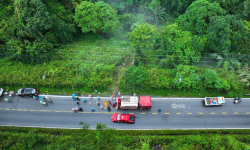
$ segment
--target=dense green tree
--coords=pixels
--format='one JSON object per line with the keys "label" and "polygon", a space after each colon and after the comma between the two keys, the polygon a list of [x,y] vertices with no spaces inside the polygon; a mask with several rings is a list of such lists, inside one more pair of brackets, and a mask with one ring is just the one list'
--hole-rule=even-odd
{"label": "dense green tree", "polygon": [[224,10],[220,7],[218,3],[211,3],[206,0],[198,0],[194,2],[189,6],[184,14],[180,16],[179,17],[177,21],[179,26],[184,29],[192,32],[192,34],[200,35],[209,33],[207,31],[207,30],[209,23],[210,18],[214,16],[218,16],[223,15],[225,14],[225,10]]}
{"label": "dense green tree", "polygon": [[217,52],[221,52],[224,51],[228,53],[236,53],[240,52],[242,45],[244,41],[243,40],[242,34],[244,30],[244,25],[241,20],[238,20],[235,16],[231,15],[228,15],[224,16],[217,16],[211,17],[208,30],[208,36],[210,43],[210,48],[215,51]]}
{"label": "dense green tree", "polygon": [[122,27],[123,25],[124,30],[129,31],[133,30],[134,28],[133,26],[131,29],[132,24],[133,25],[136,27],[141,24],[146,22],[145,21],[145,20],[143,15],[141,14],[137,14],[135,15],[130,13],[126,13],[124,14],[119,16],[119,20],[120,20]]}
{"label": "dense green tree", "polygon": [[0,46],[0,53],[1,57],[5,57],[5,45],[8,40],[10,37],[10,36],[14,34],[14,30],[13,32],[12,26],[14,26],[17,24],[12,24],[12,22],[10,21],[12,18],[13,12],[14,14],[13,2],[12,2],[8,0],[2,0],[0,3]]}
{"label": "dense green tree", "polygon": [[[73,41],[73,34],[76,33],[75,25],[73,21],[73,9],[67,6],[67,8],[63,5],[56,1],[52,2],[45,1],[45,3],[41,0],[16,0],[8,4],[4,9],[6,10],[4,14],[5,17],[0,22],[0,34],[2,38],[6,40],[5,44],[5,49],[1,50],[6,54],[10,54],[13,59],[17,59],[26,62],[37,62],[41,61],[49,60],[48,53],[52,48],[59,47],[51,44],[62,43],[67,43]],[[39,58],[35,56],[39,56],[43,55],[45,58]]]}
{"label": "dense green tree", "polygon": [[173,82],[176,88],[181,89],[187,89],[185,90],[192,89],[200,89],[200,79],[199,75],[196,74],[194,69],[189,66],[185,65],[178,65],[174,71],[175,73],[175,77],[173,78]]}
{"label": "dense green tree", "polygon": [[[146,58],[147,55],[151,55],[150,51],[151,52],[152,52],[156,43],[157,37],[158,39],[158,34],[155,26],[148,24],[147,22],[136,27],[133,31],[129,33],[131,42],[131,46],[136,49],[137,58],[136,63],[137,65],[138,61],[145,61],[146,59],[150,59],[151,58]],[[140,60],[143,59],[145,59],[144,60]]]}
{"label": "dense green tree", "polygon": [[[163,50],[162,55],[164,59],[160,61],[168,64],[168,66],[174,66],[180,64],[189,64],[198,63],[200,59],[203,46],[203,41],[197,37],[193,37],[191,33],[188,31],[184,31],[180,29],[179,28],[177,24],[174,24],[167,26],[162,33],[160,38],[161,42],[161,48],[159,49]],[[200,43],[197,46],[196,43]]]}
{"label": "dense green tree", "polygon": [[92,31],[97,33],[98,32],[104,32],[114,28],[119,24],[118,16],[117,15],[117,11],[114,9],[108,4],[101,1],[94,3],[83,1],[81,4],[76,7],[75,14],[75,20],[79,27],[81,27],[82,32],[85,33]]}
{"label": "dense green tree", "polygon": [[134,0],[102,0],[103,2],[107,3],[113,8],[121,12],[122,11],[129,12],[129,6],[133,6],[134,2],[135,4]]}
{"label": "dense green tree", "polygon": [[26,35],[27,34],[32,37],[36,37],[40,36],[43,37],[43,35],[41,33],[41,31],[45,31],[50,29],[52,27],[53,23],[51,20],[51,18],[49,13],[47,10],[46,5],[45,5],[39,0],[15,0],[15,13],[20,21],[23,27],[23,30],[20,31],[19,37],[25,37]]}
{"label": "dense green tree", "polygon": [[147,23],[145,23],[136,27],[133,31],[129,33],[131,42],[131,46],[135,48],[136,49],[140,49],[145,48],[153,50],[153,47],[156,41],[157,32],[156,27]]}
{"label": "dense green tree", "polygon": [[243,18],[246,19],[248,21],[250,21],[250,0],[245,0],[243,3],[243,12],[242,10]]}
{"label": "dense green tree", "polygon": [[201,83],[203,83],[203,87],[207,89],[213,89],[224,90],[228,90],[230,89],[230,85],[227,82],[227,81],[220,78],[215,70],[209,69],[201,76]]}
{"label": "dense green tree", "polygon": [[240,81],[244,84],[245,87],[249,88],[250,84],[250,68],[247,63],[244,67],[240,68],[237,72],[239,77],[240,77]]}
{"label": "dense green tree", "polygon": [[138,89],[143,87],[142,84],[145,80],[146,75],[145,73],[145,69],[141,67],[142,66],[137,67],[133,65],[129,66],[127,70],[124,72],[124,76],[125,84],[127,85],[122,85],[121,89],[134,90],[136,88]]}
{"label": "dense green tree", "polygon": [[[246,57],[249,55],[250,55],[250,22],[245,20],[243,21],[244,27],[244,32],[242,34],[244,35],[242,35],[244,40],[240,54],[243,55],[247,56]],[[247,62],[246,60],[245,62]]]}
{"label": "dense green tree", "polygon": [[152,0],[150,4],[149,3],[148,7],[151,12],[151,16],[153,19],[155,23],[155,24],[159,24],[165,21],[165,17],[166,11],[165,13],[165,8],[164,8],[160,5],[160,1],[158,0]]}
{"label": "dense green tree", "polygon": [[166,1],[161,0],[161,7],[162,5],[165,9],[166,7],[166,13],[172,14],[174,16],[172,17],[177,17],[182,14],[185,13],[186,10],[193,1],[196,1],[194,0],[170,0],[172,1],[168,0]]}
{"label": "dense green tree", "polygon": [[[46,37],[51,43],[65,43],[72,42],[73,40],[73,35],[78,32],[77,31],[76,27],[77,27],[74,21],[74,14],[76,5],[80,3],[78,2],[81,0],[66,1],[54,0],[53,2],[51,1],[45,1],[45,3],[47,7],[48,12],[49,12],[53,22],[53,26]],[[53,40],[58,39],[55,41]]]}
{"label": "dense green tree", "polygon": [[235,15],[239,13],[239,7],[241,7],[241,6],[244,1],[245,0],[207,0],[210,2],[215,2],[221,5],[219,6],[224,9],[225,11],[226,9],[226,14],[228,14]]}

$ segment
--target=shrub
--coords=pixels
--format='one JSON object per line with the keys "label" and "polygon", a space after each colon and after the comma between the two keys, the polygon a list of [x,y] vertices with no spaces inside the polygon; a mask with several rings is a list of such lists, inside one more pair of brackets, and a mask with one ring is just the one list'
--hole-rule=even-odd
{"label": "shrub", "polygon": [[143,87],[143,84],[146,78],[146,70],[142,67],[141,66],[137,67],[134,65],[132,65],[128,67],[128,69],[124,71],[124,77],[123,75],[125,82],[126,85],[120,85],[120,88],[122,89],[126,88],[124,89],[134,90],[135,88],[139,89]]}

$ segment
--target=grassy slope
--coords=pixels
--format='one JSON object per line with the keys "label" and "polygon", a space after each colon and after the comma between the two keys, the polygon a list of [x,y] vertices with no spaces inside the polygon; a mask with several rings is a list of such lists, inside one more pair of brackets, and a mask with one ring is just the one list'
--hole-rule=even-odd
{"label": "grassy slope", "polygon": [[[18,88],[28,86],[32,86],[33,81],[38,81],[40,84],[39,88],[41,93],[58,94],[64,94],[71,95],[72,93],[79,92],[82,94],[92,94],[96,95],[97,93],[94,92],[94,88],[87,88],[84,86],[76,88],[75,86],[65,88],[60,86],[53,78],[46,74],[46,78],[44,81],[41,79],[45,71],[49,71],[53,74],[58,72],[69,73],[74,69],[83,64],[94,66],[100,64],[107,65],[111,65],[115,63],[124,63],[124,65],[119,66],[115,66],[115,71],[109,73],[111,78],[111,86],[105,90],[96,88],[97,91],[101,93],[102,96],[107,95],[111,95],[113,90],[119,90],[118,82],[118,77],[121,73],[123,68],[127,67],[131,64],[133,56],[134,50],[128,45],[124,49],[124,43],[118,40],[113,38],[109,39],[104,39],[103,37],[92,34],[84,34],[75,39],[73,43],[59,50],[60,54],[60,57],[67,57],[67,59],[61,60],[55,60],[50,62],[34,65],[36,66],[23,64],[19,62],[10,62],[9,58],[0,59],[0,63],[4,65],[0,68],[0,72],[7,74],[5,79],[1,78],[3,84],[7,79],[10,84],[2,86],[4,89],[17,91]],[[196,91],[186,90],[186,91],[174,89],[150,90],[145,89],[142,91],[133,91],[140,95],[164,96],[175,97],[197,97],[214,96],[223,95],[229,97],[240,96],[245,97],[235,91],[221,94],[215,91]],[[59,86],[51,88],[50,86],[43,87],[43,84],[47,82],[51,82],[56,84]],[[11,86],[11,80],[21,83],[26,80],[25,84]],[[67,80],[75,82],[77,75],[72,75],[75,77],[72,79],[65,79]],[[132,91],[121,92],[124,95],[128,95]],[[26,75],[33,76],[27,82]],[[66,80],[62,77],[55,77],[59,80]],[[242,93],[250,93],[250,90],[246,90]]]}

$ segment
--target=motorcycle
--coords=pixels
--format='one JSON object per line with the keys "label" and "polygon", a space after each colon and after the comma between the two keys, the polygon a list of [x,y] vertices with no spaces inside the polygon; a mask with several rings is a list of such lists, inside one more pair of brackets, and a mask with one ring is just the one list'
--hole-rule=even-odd
{"label": "motorcycle", "polygon": [[79,100],[79,97],[74,94],[72,94],[72,98],[74,101]]}
{"label": "motorcycle", "polygon": [[52,101],[49,97],[45,96],[45,97],[48,101],[52,103]]}
{"label": "motorcycle", "polygon": [[77,96],[75,96],[75,99],[79,101],[79,97]]}
{"label": "motorcycle", "polygon": [[242,100],[242,98],[240,97],[238,98],[237,96],[234,100],[234,103],[237,104],[241,102]]}
{"label": "motorcycle", "polygon": [[98,105],[100,105],[99,101],[96,101],[96,105],[100,106]]}
{"label": "motorcycle", "polygon": [[46,101],[42,101],[41,99],[40,103],[46,106],[47,105]]}
{"label": "motorcycle", "polygon": [[7,98],[5,98],[4,101],[9,102],[11,101]]}
{"label": "motorcycle", "polygon": [[12,91],[10,91],[9,94],[9,96],[14,96],[16,94]]}
{"label": "motorcycle", "polygon": [[86,102],[86,99],[84,98],[81,100],[84,102]]}

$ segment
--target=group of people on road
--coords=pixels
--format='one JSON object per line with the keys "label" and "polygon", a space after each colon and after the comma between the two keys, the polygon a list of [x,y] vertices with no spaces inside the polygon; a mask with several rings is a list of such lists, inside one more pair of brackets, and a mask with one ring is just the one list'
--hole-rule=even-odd
{"label": "group of people on road", "polygon": [[[78,96],[76,94],[72,94],[72,99],[77,102],[74,102],[78,105],[80,105],[79,99],[80,100]],[[82,107],[74,107],[76,108],[72,108],[72,111],[76,112],[81,111],[83,111]],[[100,97],[98,95],[97,98],[96,105],[100,106],[98,105],[100,105],[99,99],[100,101]],[[87,96],[91,99],[93,99],[93,96],[90,94]],[[86,99],[84,98],[81,100],[84,102],[86,102]],[[95,111],[95,109],[94,108],[90,108],[91,111]],[[103,109],[103,107],[101,104],[100,108]],[[109,110],[110,110],[110,107],[106,108]],[[76,93],[79,95],[80,95],[78,92]]]}
{"label": "group of people on road", "polygon": [[[73,93],[72,98],[75,102],[76,100],[76,104],[79,105],[80,105],[79,98],[79,97],[74,94]],[[72,108],[72,111],[76,112],[81,111],[83,111],[82,107],[77,108],[79,107],[74,107],[76,108]],[[86,101],[84,98],[83,101]],[[79,95],[78,91],[77,94]]]}

